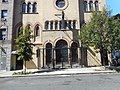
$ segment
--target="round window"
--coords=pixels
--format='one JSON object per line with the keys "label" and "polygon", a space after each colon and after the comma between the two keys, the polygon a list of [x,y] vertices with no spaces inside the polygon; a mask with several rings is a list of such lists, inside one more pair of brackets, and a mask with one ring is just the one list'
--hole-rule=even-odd
{"label": "round window", "polygon": [[59,9],[65,9],[68,5],[68,4],[67,0],[55,0],[55,4],[54,2],[56,8]]}
{"label": "round window", "polygon": [[65,5],[65,0],[57,0],[56,2],[56,6],[60,8],[63,8]]}

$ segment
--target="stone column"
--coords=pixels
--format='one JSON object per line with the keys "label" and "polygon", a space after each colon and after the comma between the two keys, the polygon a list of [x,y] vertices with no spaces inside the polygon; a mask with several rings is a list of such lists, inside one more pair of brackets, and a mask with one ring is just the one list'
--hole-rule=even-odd
{"label": "stone column", "polygon": [[90,11],[89,4],[90,3],[87,4],[88,10],[89,11]]}

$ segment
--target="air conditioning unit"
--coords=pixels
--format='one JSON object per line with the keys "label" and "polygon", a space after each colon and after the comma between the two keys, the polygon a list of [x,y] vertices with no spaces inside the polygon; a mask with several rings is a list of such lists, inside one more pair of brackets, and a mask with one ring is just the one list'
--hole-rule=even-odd
{"label": "air conditioning unit", "polygon": [[8,2],[8,0],[2,0],[2,2]]}
{"label": "air conditioning unit", "polygon": [[7,19],[5,18],[1,18],[1,21],[7,21]]}

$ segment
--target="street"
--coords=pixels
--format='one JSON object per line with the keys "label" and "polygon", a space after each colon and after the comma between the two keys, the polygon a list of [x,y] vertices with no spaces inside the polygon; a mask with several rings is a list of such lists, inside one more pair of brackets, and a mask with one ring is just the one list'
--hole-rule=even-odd
{"label": "street", "polygon": [[115,73],[117,74],[86,74],[74,75],[68,76],[70,75],[53,76],[43,76],[27,77],[18,77],[4,78],[0,78],[0,90],[120,90],[120,77],[119,73]]}

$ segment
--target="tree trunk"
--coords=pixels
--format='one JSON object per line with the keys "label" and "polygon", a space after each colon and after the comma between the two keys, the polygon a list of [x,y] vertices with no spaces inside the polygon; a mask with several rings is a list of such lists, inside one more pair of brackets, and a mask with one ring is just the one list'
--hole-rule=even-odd
{"label": "tree trunk", "polygon": [[26,60],[22,60],[24,61],[24,66],[23,70],[26,75]]}
{"label": "tree trunk", "polygon": [[102,66],[104,66],[108,65],[108,55],[106,50],[105,49],[101,49],[100,51],[101,57],[101,62]]}

